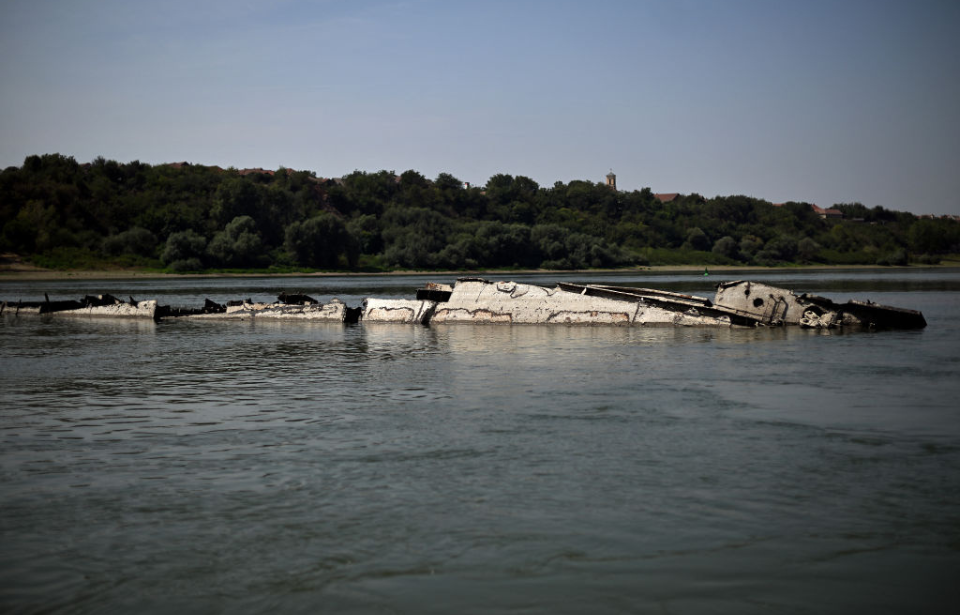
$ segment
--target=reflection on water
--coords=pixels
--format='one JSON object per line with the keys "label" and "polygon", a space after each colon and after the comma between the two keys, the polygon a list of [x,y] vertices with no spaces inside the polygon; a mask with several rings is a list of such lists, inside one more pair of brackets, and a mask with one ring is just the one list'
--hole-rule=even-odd
{"label": "reflection on water", "polygon": [[[0,605],[4,611],[365,612],[852,612],[952,612],[953,582],[960,570],[960,418],[955,401],[960,395],[960,287],[939,272],[866,283],[878,274],[860,274],[864,297],[923,310],[930,326],[923,331],[829,332],[782,328],[747,329],[586,327],[341,325],[285,322],[106,321],[94,319],[0,318]],[[229,299],[247,280],[138,281],[135,295]],[[351,297],[411,294],[394,278],[322,280],[324,294]],[[590,281],[664,287],[701,294],[702,280],[601,277]],[[833,273],[796,275],[797,286],[812,292],[854,288]],[[265,278],[252,281],[251,294],[273,292],[281,282]],[[297,278],[295,288],[316,296],[313,278]],[[45,283],[21,288],[30,296],[42,295]]]}

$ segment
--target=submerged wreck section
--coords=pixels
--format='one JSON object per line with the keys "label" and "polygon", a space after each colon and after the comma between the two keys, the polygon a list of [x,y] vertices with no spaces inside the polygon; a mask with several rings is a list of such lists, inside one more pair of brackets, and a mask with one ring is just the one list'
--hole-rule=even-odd
{"label": "submerged wreck section", "polygon": [[360,321],[365,322],[411,324],[418,324],[425,325],[429,323],[438,305],[436,301],[417,299],[413,300],[397,299],[382,299],[366,298],[361,309]]}
{"label": "submerged wreck section", "polygon": [[454,285],[431,283],[418,290],[415,299],[364,298],[361,307],[351,308],[335,297],[325,304],[303,293],[281,293],[275,303],[261,303],[246,299],[219,304],[207,298],[200,308],[158,306],[156,301],[122,301],[110,295],[87,296],[78,301],[57,301],[0,303],[0,313],[150,318],[156,320],[171,318],[203,320],[286,320],[334,323],[457,324],[542,324],[645,326],[707,326],[746,327],[796,325],[808,328],[856,327],[873,329],[926,327],[926,321],[919,311],[854,300],[841,303],[811,294],[797,294],[788,290],[756,282],[737,281],[718,284],[714,299],[649,288],[561,283],[554,288],[514,282],[493,282],[480,278],[460,278]]}
{"label": "submerged wreck section", "polygon": [[140,318],[153,319],[158,319],[158,306],[156,300],[137,301],[131,296],[127,302],[108,294],[92,296],[88,295],[79,300],[66,300],[52,301],[45,294],[45,300],[41,302],[0,302],[0,314],[11,313],[15,315],[26,314],[56,314],[60,316]]}
{"label": "submerged wreck section", "polygon": [[253,319],[282,320],[304,320],[336,323],[351,322],[348,316],[349,308],[337,298],[326,304],[320,304],[319,302],[285,303],[279,301],[275,303],[258,303],[247,300],[229,302],[222,311],[213,311],[205,313],[182,315],[190,319],[245,320]]}
{"label": "submerged wreck section", "polygon": [[926,321],[920,311],[882,305],[867,301],[852,300],[844,303],[838,303],[827,298],[805,293],[798,295],[791,291],[760,283],[745,281],[734,281],[718,285],[714,302],[745,316],[755,318],[758,324],[770,326],[783,325],[796,325],[812,328],[830,328],[842,326],[852,326],[879,329],[893,328],[914,329],[926,327]]}
{"label": "submerged wreck section", "polygon": [[438,305],[431,322],[440,323],[581,324],[628,325],[699,325],[728,326],[736,324],[726,312],[710,309],[708,301],[699,298],[679,295],[674,298],[657,297],[650,293],[637,293],[632,289],[564,284],[551,288],[512,282],[491,282],[481,279],[460,279],[457,283],[447,301]]}

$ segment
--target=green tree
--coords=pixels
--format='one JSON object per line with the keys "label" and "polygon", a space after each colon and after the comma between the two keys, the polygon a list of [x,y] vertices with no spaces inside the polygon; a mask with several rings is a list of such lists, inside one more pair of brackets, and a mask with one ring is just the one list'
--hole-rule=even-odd
{"label": "green tree", "polygon": [[381,234],[381,222],[373,215],[366,214],[360,215],[350,220],[347,224],[347,229],[349,233],[355,237],[359,244],[359,249],[362,254],[379,254],[383,249],[383,240]]}
{"label": "green tree", "polygon": [[774,265],[792,261],[796,255],[798,250],[798,243],[796,239],[790,236],[783,235],[779,235],[766,243],[761,251],[756,254],[755,259],[759,264],[768,265]]}
{"label": "green tree", "polygon": [[413,268],[435,268],[439,266],[439,253],[449,242],[453,225],[451,219],[434,210],[418,207],[403,207],[393,206],[386,211],[382,219],[384,248],[384,258],[390,266]]}
{"label": "green tree", "polygon": [[213,208],[211,213],[215,223],[221,227],[238,217],[245,216],[255,218],[261,210],[262,199],[258,186],[248,179],[240,177],[235,177],[227,180],[220,184],[215,193]]}
{"label": "green tree", "polygon": [[355,267],[359,258],[358,242],[349,232],[345,224],[340,218],[328,213],[322,213],[303,222],[295,222],[288,226],[286,231],[285,248],[293,255],[299,264],[318,268]]}
{"label": "green tree", "polygon": [[[948,251],[955,239],[952,240],[950,230],[944,222],[928,219],[919,219],[910,226],[908,233],[909,246],[915,253],[923,253],[940,254]],[[956,223],[952,222],[952,227],[958,227]],[[953,232],[955,238],[957,233]]]}
{"label": "green tree", "polygon": [[188,230],[171,234],[168,238],[161,258],[162,262],[175,271],[194,271],[202,269],[204,265],[203,260],[206,249],[206,239],[192,230]]}
{"label": "green tree", "polygon": [[739,254],[738,245],[735,239],[728,235],[723,237],[722,237],[715,242],[712,248],[713,253],[732,259],[737,259]]}
{"label": "green tree", "polygon": [[145,257],[153,257],[158,243],[157,237],[149,230],[139,227],[134,227],[115,235],[111,235],[102,241],[102,249],[105,254],[115,256],[126,254]]}
{"label": "green tree", "polygon": [[758,237],[751,235],[747,235],[742,238],[739,245],[739,257],[741,261],[749,262],[753,260],[756,255],[763,247],[763,241]]}
{"label": "green tree", "polygon": [[710,249],[710,243],[709,239],[702,229],[695,227],[688,231],[683,247],[687,249],[705,251]]}
{"label": "green tree", "polygon": [[816,259],[821,247],[816,241],[809,237],[804,237],[797,243],[797,254],[802,261],[807,262],[811,262]]}
{"label": "green tree", "polygon": [[240,216],[235,218],[220,232],[215,235],[207,247],[207,251],[214,263],[226,267],[253,267],[266,265],[267,259],[264,253],[263,244],[255,222],[250,216]]}

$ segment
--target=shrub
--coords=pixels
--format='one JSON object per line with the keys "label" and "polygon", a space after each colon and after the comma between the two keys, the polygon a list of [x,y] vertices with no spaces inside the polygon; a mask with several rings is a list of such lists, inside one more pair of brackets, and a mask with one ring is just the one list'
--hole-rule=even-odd
{"label": "shrub", "polygon": [[202,262],[197,258],[189,258],[175,261],[169,264],[169,269],[177,273],[201,271],[203,268]]}
{"label": "shrub", "polygon": [[228,267],[245,267],[265,265],[267,260],[263,252],[263,244],[255,222],[250,216],[240,216],[235,218],[220,232],[216,234],[207,249],[208,254],[220,265]]}
{"label": "shrub", "polygon": [[876,264],[882,266],[906,266],[908,263],[908,257],[906,251],[899,249],[892,253],[881,257],[877,259]]}
{"label": "shrub", "polygon": [[303,222],[295,222],[287,227],[285,235],[285,247],[296,259],[299,264],[311,267],[324,268],[338,267],[342,258],[345,265],[352,267],[356,265],[359,254],[359,244],[340,218],[328,213],[322,213]]}
{"label": "shrub", "polygon": [[205,253],[206,239],[192,230],[188,230],[171,234],[168,239],[161,258],[164,263],[171,266],[178,261],[188,261],[192,264],[194,260],[199,264],[193,270],[202,269],[202,258]]}
{"label": "shrub", "polygon": [[732,259],[736,259],[738,255],[738,246],[736,240],[730,236],[724,236],[716,241],[713,246],[712,251],[715,254],[723,256]]}
{"label": "shrub", "polygon": [[940,264],[941,260],[939,256],[928,254],[917,255],[915,259],[917,263],[925,265],[936,265]]}
{"label": "shrub", "polygon": [[158,241],[156,236],[148,230],[140,227],[134,227],[120,233],[105,238],[102,243],[102,249],[105,254],[112,256],[127,254],[139,256],[152,256],[156,248]]}

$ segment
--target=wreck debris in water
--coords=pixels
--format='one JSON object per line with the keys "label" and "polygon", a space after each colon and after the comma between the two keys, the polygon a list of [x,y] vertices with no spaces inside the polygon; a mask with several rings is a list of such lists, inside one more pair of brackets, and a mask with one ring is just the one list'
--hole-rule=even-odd
{"label": "wreck debris in water", "polygon": [[123,301],[109,295],[89,296],[77,301],[16,302],[0,304],[0,313],[151,318],[157,321],[166,318],[236,320],[291,320],[334,323],[459,324],[558,324],[644,326],[708,326],[745,327],[795,325],[808,328],[858,327],[874,329],[897,328],[913,329],[926,327],[926,321],[919,311],[854,300],[842,303],[807,293],[802,294],[761,283],[746,281],[719,283],[714,299],[655,289],[601,285],[560,283],[553,288],[514,282],[493,282],[480,278],[460,278],[452,285],[431,283],[418,290],[415,299],[364,298],[361,307],[351,308],[336,298],[325,304],[303,293],[281,294],[275,303],[260,303],[247,299],[219,304],[207,298],[202,308],[157,307],[157,301]]}
{"label": "wreck debris in water", "polygon": [[438,305],[432,321],[438,323],[455,323],[472,322],[526,324],[596,324],[619,325],[701,325],[728,326],[732,324],[730,315],[707,308],[708,302],[681,295],[669,299],[631,292],[639,289],[563,284],[550,288],[512,282],[491,282],[481,279],[462,279],[453,287],[448,301]]}
{"label": "wreck debris in water", "polygon": [[350,322],[347,316],[348,307],[337,298],[326,304],[315,302],[291,303],[278,302],[269,304],[246,301],[229,302],[223,311],[185,315],[184,318],[203,319],[221,319],[239,320],[256,319],[279,320],[307,320],[321,322]]}
{"label": "wreck debris in water", "polygon": [[11,312],[15,315],[24,314],[54,314],[66,316],[94,316],[156,319],[158,311],[157,300],[138,301],[131,297],[128,303],[109,294],[86,296],[79,300],[67,300],[51,301],[45,293],[45,300],[41,302],[0,302],[0,314]]}
{"label": "wreck debris in water", "polygon": [[882,305],[867,301],[852,300],[844,303],[837,303],[829,299],[806,293],[798,295],[790,291],[764,284],[746,281],[735,281],[718,285],[714,302],[753,318],[760,324],[769,326],[782,325],[797,325],[810,328],[831,328],[841,326],[857,326],[877,329],[894,328],[912,329],[926,327],[926,322],[921,312],[913,310]]}

